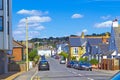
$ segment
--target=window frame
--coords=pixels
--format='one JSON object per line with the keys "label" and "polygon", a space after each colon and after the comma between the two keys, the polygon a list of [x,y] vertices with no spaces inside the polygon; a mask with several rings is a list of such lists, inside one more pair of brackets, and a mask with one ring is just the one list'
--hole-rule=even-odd
{"label": "window frame", "polygon": [[74,55],[78,55],[78,47],[74,47],[73,49],[73,53]]}
{"label": "window frame", "polygon": [[2,2],[1,1],[2,4],[0,10],[3,10],[3,0],[1,0]]}
{"label": "window frame", "polygon": [[2,30],[1,28],[0,32],[3,31],[3,27],[4,29],[3,25],[4,21],[3,20],[3,16],[0,16],[0,17],[2,20]]}

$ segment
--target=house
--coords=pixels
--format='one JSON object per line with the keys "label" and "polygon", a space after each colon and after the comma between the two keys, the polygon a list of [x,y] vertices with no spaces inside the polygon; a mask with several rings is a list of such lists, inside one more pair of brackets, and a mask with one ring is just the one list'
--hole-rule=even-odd
{"label": "house", "polygon": [[12,13],[11,15],[12,9],[12,3],[11,5],[12,1],[11,3],[12,0],[0,0],[0,74],[7,73],[8,71],[8,59],[9,57],[8,56],[12,54]]}
{"label": "house", "polygon": [[86,38],[84,38],[84,34],[82,32],[82,35],[77,37],[69,37],[69,57],[70,61],[74,56],[78,61],[80,57],[82,57],[83,54],[87,52],[84,51],[86,51],[85,48],[86,42]]}
{"label": "house", "polygon": [[60,43],[62,44],[57,44],[56,48],[57,54],[59,54],[64,51],[64,52],[69,53],[69,48],[68,43]]}
{"label": "house", "polygon": [[13,41],[13,52],[12,56],[14,57],[13,60],[16,61],[20,61],[25,60],[25,51],[26,47],[18,42],[14,40]]}
{"label": "house", "polygon": [[86,36],[87,40],[86,47],[86,52],[83,56],[83,57],[86,56],[90,59],[88,60],[94,59],[98,59],[96,60],[101,61],[102,55],[104,52],[105,54],[107,50],[108,51],[109,46],[108,48],[109,44],[109,35],[107,32],[105,36]]}
{"label": "house", "polygon": [[119,20],[115,19],[112,24],[111,31],[111,36],[109,42],[110,43],[109,46],[109,51],[107,52],[103,55],[103,59],[107,59],[108,58],[112,59],[116,58],[120,58],[120,24],[119,26],[118,21]]}

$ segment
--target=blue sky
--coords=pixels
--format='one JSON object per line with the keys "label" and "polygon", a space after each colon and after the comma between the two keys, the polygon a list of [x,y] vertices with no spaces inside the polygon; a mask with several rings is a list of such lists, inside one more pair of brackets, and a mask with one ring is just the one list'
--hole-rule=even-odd
{"label": "blue sky", "polygon": [[29,39],[34,38],[41,38],[56,37],[60,37],[72,35],[81,35],[81,32],[85,32],[85,34],[100,33],[106,32],[110,32],[111,28],[112,21],[116,18],[119,20],[120,16],[120,10],[119,12],[120,6],[120,0],[23,0],[12,0],[12,20],[13,32],[13,36],[15,40],[25,40],[25,18],[29,19],[28,20],[29,34]]}

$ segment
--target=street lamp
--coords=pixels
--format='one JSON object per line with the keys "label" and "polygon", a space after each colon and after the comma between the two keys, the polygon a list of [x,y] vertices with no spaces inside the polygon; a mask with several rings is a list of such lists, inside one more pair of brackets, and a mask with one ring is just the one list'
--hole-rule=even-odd
{"label": "street lamp", "polygon": [[26,17],[26,58],[27,70],[28,72],[28,66],[29,68],[28,64],[29,66],[28,61],[29,63],[28,58],[28,21]]}

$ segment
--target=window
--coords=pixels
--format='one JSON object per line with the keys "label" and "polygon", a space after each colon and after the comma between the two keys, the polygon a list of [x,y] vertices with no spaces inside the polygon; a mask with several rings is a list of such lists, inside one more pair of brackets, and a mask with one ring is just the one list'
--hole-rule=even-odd
{"label": "window", "polygon": [[7,14],[9,17],[9,0],[7,0]]}
{"label": "window", "polygon": [[78,47],[75,47],[73,51],[75,51],[72,53],[77,54],[78,54]]}
{"label": "window", "polygon": [[8,23],[8,36],[9,34],[9,21]]}
{"label": "window", "polygon": [[0,17],[0,31],[3,31],[3,17]]}
{"label": "window", "polygon": [[0,0],[0,10],[4,9],[3,8],[3,0]]}

